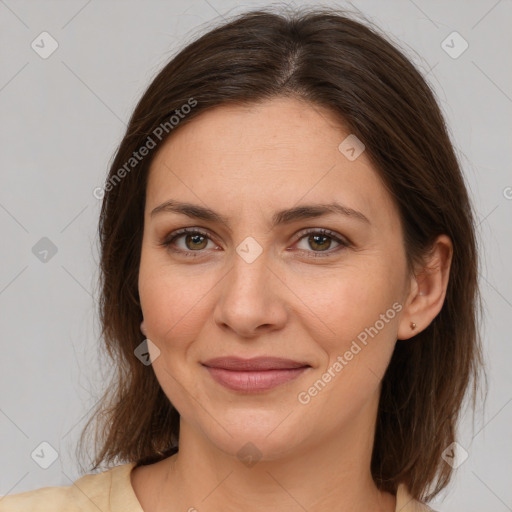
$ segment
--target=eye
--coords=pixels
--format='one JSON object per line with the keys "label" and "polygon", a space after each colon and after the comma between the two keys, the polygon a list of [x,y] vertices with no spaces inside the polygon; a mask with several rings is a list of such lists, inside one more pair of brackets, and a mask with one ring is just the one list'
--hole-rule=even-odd
{"label": "eye", "polygon": [[[207,246],[208,241],[213,242],[210,237],[209,234],[196,228],[184,228],[172,233],[163,240],[160,245],[167,248],[173,252],[180,253],[188,257],[196,257],[200,255]],[[329,230],[321,228],[315,228],[299,234],[297,239],[300,243],[304,238],[306,244],[313,249],[319,249],[311,251],[307,249],[301,248],[299,250],[306,253],[314,253],[307,256],[310,257],[324,257],[351,245],[335,233]],[[178,247],[176,242],[183,238],[184,247]],[[339,245],[333,250],[329,248],[334,240]],[[316,253],[326,253],[325,255]]]}
{"label": "eye", "polygon": [[[193,253],[199,252],[206,247],[208,241],[212,241],[207,233],[197,229],[198,228],[184,228],[172,233],[163,240],[160,244],[162,246],[170,249],[171,251],[184,254],[185,256],[196,257],[199,256]],[[182,237],[184,241],[185,247],[176,249],[173,246],[176,240],[181,239]]]}
{"label": "eye", "polygon": [[[318,258],[319,257],[326,257],[331,255],[335,252],[339,252],[343,248],[349,247],[351,243],[349,243],[335,233],[329,230],[321,228],[322,229],[315,228],[301,233],[299,237],[299,243],[304,239],[305,243],[310,247],[320,249],[318,250],[310,251],[302,249],[299,250],[309,253],[308,257]],[[332,239],[339,245],[333,250],[329,250],[332,243]],[[325,254],[317,254],[319,253],[327,253]]]}

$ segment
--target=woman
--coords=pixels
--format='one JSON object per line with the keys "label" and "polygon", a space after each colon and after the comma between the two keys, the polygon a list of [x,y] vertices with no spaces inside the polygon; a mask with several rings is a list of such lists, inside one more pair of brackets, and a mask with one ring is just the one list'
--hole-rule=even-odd
{"label": "woman", "polygon": [[118,371],[94,417],[99,421],[94,471],[103,463],[123,462],[101,473],[84,476],[69,487],[45,488],[1,499],[0,510],[92,510],[133,512],[303,510],[407,512],[420,510],[451,481],[456,422],[471,381],[475,394],[483,361],[478,331],[477,255],[472,205],[435,97],[417,70],[382,34],[332,8],[295,13],[247,12],[206,33],[175,56],[153,81],[135,109],[106,181],[100,222],[102,289],[101,316],[105,343]]}

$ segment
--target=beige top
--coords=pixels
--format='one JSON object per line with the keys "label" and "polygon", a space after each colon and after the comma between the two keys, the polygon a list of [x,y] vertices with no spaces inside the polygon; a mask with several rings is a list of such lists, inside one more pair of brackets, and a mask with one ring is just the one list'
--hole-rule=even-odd
{"label": "beige top", "polygon": [[[138,500],[131,484],[130,475],[135,463],[128,463],[100,473],[86,475],[76,480],[71,486],[46,487],[13,495],[0,496],[0,512],[140,512],[144,512]],[[433,510],[427,506],[411,499],[405,486],[401,483],[397,492],[397,500],[395,512],[425,512]]]}

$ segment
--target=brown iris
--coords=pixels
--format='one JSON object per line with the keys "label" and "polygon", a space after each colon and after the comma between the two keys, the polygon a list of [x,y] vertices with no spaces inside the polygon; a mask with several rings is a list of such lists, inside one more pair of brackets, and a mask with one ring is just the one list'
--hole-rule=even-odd
{"label": "brown iris", "polygon": [[[330,243],[330,237],[323,235],[317,235],[313,234],[308,237],[308,242],[313,245],[310,246],[314,249],[314,245],[321,245],[325,246],[326,244],[326,243],[320,244],[316,243],[318,239],[322,239],[326,240],[329,247]],[[320,250],[325,250],[329,248],[327,247],[322,247],[324,248],[320,248]]]}
{"label": "brown iris", "polygon": [[[208,239],[206,236],[199,234],[187,234],[185,237],[185,245],[186,245],[188,249],[203,249],[205,248],[208,241]],[[193,238],[194,242],[193,241],[194,246],[192,247],[188,247],[188,241]],[[202,242],[206,244],[203,246],[199,246],[197,243],[199,239],[203,238]]]}

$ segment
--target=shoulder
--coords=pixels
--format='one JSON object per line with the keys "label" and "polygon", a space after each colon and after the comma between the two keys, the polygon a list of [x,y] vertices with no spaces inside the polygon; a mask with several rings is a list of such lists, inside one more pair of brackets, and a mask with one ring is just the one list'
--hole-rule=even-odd
{"label": "shoulder", "polygon": [[418,501],[412,498],[405,484],[400,484],[397,491],[396,498],[396,512],[436,512],[426,504]]}
{"label": "shoulder", "polygon": [[13,495],[0,496],[0,512],[85,512],[102,510],[104,512],[110,512],[114,510],[123,510],[127,512],[143,512],[130,484],[130,473],[134,463],[122,465],[100,473],[85,475],[68,486],[52,487],[46,487]]}

